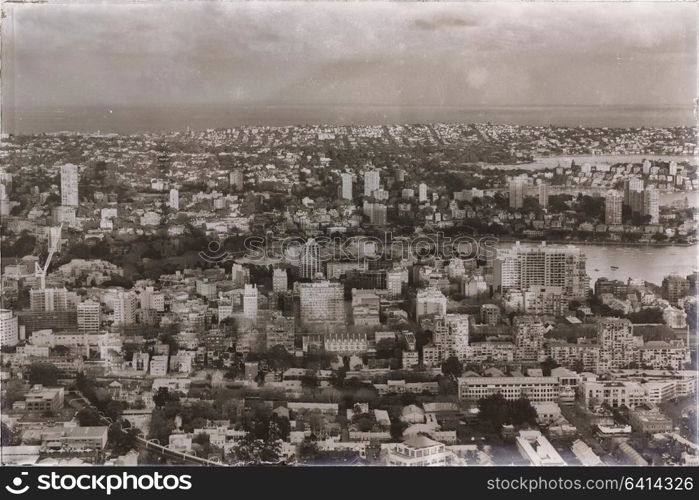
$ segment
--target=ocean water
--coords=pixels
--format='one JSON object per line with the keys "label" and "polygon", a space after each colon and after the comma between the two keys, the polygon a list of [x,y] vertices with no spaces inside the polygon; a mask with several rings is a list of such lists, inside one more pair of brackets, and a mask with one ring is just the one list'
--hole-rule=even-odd
{"label": "ocean water", "polygon": [[249,125],[274,126],[316,124],[331,124],[336,125],[365,124],[372,125],[418,123],[500,123],[504,124],[603,127],[667,127],[695,125],[691,103],[684,107],[571,106],[483,107],[415,106],[286,105],[261,103],[242,106],[229,104],[150,106],[111,106],[69,107],[45,109],[13,109],[11,103],[3,103],[2,130],[6,133],[32,133],[66,131],[91,132],[101,131],[126,134],[156,131],[198,130]]}

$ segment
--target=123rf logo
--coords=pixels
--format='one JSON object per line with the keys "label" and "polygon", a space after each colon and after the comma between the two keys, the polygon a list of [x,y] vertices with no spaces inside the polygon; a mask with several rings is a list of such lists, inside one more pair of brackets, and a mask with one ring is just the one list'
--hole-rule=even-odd
{"label": "123rf logo", "polygon": [[[50,490],[54,491],[61,490],[81,490],[99,492],[104,492],[108,495],[116,491],[125,490],[139,491],[162,490],[172,491],[177,490],[190,490],[192,486],[191,475],[162,474],[158,472],[151,474],[132,474],[125,472],[121,474],[62,474],[54,472],[50,474],[43,474],[38,476],[36,489],[43,491]],[[11,484],[5,486],[6,491],[15,495],[21,495],[30,490],[30,486],[24,482],[28,472],[23,472],[12,480]]]}

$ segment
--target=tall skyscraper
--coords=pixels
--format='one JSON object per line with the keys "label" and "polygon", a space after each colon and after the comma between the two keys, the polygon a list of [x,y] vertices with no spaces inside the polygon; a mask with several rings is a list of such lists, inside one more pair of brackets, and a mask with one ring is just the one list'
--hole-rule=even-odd
{"label": "tall skyscraper", "polygon": [[518,241],[515,246],[509,249],[499,251],[494,263],[493,276],[493,283],[496,289],[503,291],[514,289],[525,291],[530,287],[539,286],[549,286],[561,287],[565,299],[579,298],[587,296],[589,285],[589,277],[586,272],[586,256],[579,248],[571,245],[567,246],[547,246],[544,242],[539,246],[522,246]]}
{"label": "tall skyscraper", "polygon": [[178,190],[174,188],[170,190],[169,195],[169,206],[174,210],[179,210],[179,194]]}
{"label": "tall skyscraper", "polygon": [[610,189],[605,196],[605,223],[609,225],[615,225],[622,224],[622,198],[619,192]]}
{"label": "tall skyscraper", "polygon": [[244,292],[243,297],[243,316],[256,323],[258,311],[258,290],[254,284],[245,284]]}
{"label": "tall skyscraper", "polygon": [[8,191],[5,184],[0,184],[0,216],[8,216],[10,213],[10,201]]}
{"label": "tall skyscraper", "polygon": [[369,214],[370,223],[377,225],[386,225],[387,217],[387,205],[380,203],[372,203],[370,207]]}
{"label": "tall skyscraper", "polygon": [[402,271],[399,269],[392,269],[386,271],[386,287],[389,291],[392,297],[400,297],[402,290]]}
{"label": "tall skyscraper", "polygon": [[634,177],[624,180],[624,204],[630,207],[632,213],[641,213],[643,209],[644,191],[644,183],[643,179]]}
{"label": "tall skyscraper", "polygon": [[650,217],[648,223],[653,224],[657,224],[659,221],[659,193],[654,187],[648,187],[643,193],[643,202],[642,215]]}
{"label": "tall skyscraper", "polygon": [[367,197],[372,196],[374,191],[378,190],[380,186],[380,171],[373,169],[364,171],[364,196]]}
{"label": "tall skyscraper", "polygon": [[549,187],[546,183],[542,183],[538,185],[538,195],[539,205],[544,208],[548,207],[549,199]]}
{"label": "tall skyscraper", "polygon": [[73,164],[65,164],[60,167],[61,187],[61,204],[64,206],[78,206],[79,202],[78,189],[79,175],[77,166]]}
{"label": "tall skyscraper", "polygon": [[311,279],[315,278],[317,274],[322,272],[320,263],[319,246],[315,239],[310,238],[301,249],[300,262],[300,275],[302,278]]}
{"label": "tall skyscraper", "polygon": [[114,326],[129,325],[135,323],[137,303],[137,298],[135,293],[131,292],[119,291],[114,302]]}
{"label": "tall skyscraper", "polygon": [[421,204],[422,203],[427,201],[427,185],[424,183],[420,183],[418,187],[418,200]]}
{"label": "tall skyscraper", "polygon": [[344,288],[341,283],[326,281],[299,284],[300,312],[301,321],[308,323],[322,322],[333,323],[345,323],[344,298]]}
{"label": "tall skyscraper", "polygon": [[273,291],[278,293],[279,292],[286,292],[288,288],[288,277],[286,269],[279,268],[275,268],[273,271],[272,282],[273,280]]}
{"label": "tall skyscraper", "polygon": [[528,184],[527,179],[520,177],[515,177],[510,180],[509,185],[509,204],[510,208],[514,209],[518,209],[523,207],[524,195],[526,185]]}
{"label": "tall skyscraper", "polygon": [[353,196],[352,190],[353,183],[352,174],[346,173],[341,173],[341,198],[347,200],[352,200]]}
{"label": "tall skyscraper", "polygon": [[17,345],[19,340],[18,331],[18,319],[14,314],[12,310],[4,309],[0,309],[0,347],[11,347]]}
{"label": "tall skyscraper", "polygon": [[100,325],[100,303],[92,300],[88,300],[77,304],[77,317],[78,331],[81,333],[94,333],[99,331]]}

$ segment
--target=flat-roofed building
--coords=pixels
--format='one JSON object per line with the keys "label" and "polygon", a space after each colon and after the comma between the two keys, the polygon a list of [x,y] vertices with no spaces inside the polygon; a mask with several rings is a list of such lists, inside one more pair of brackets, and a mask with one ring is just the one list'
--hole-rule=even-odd
{"label": "flat-roofed building", "polygon": [[554,402],[558,400],[560,385],[558,379],[554,377],[467,377],[458,379],[458,395],[461,400],[477,400],[499,393],[507,400],[513,401],[523,397],[533,402]]}
{"label": "flat-roofed building", "polygon": [[23,407],[26,412],[57,412],[63,407],[64,401],[64,388],[60,387],[47,387],[37,384],[32,387],[26,394]]}
{"label": "flat-roofed building", "polygon": [[517,448],[522,456],[530,461],[533,466],[566,466],[567,464],[547,439],[539,431],[531,430],[522,430],[516,438],[516,442]]}
{"label": "flat-roofed building", "polygon": [[650,410],[639,408],[637,408],[629,412],[629,422],[633,430],[640,432],[651,434],[662,433],[668,433],[673,431],[673,427],[672,420],[658,410]]}

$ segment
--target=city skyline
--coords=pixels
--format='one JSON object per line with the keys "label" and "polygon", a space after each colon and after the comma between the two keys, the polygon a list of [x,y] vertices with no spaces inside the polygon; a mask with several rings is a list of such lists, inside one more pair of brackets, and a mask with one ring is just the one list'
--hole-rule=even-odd
{"label": "city skyline", "polygon": [[[699,466],[699,267],[699,145],[692,115],[696,81],[696,19],[684,3],[482,2],[150,2],[150,0],[3,5],[2,129],[0,149],[0,466],[49,466],[63,490],[87,477],[132,491],[118,467],[200,465],[224,472],[238,466],[372,466],[463,466],[458,480],[494,491],[527,481],[554,490],[539,466]],[[590,479],[577,467],[558,477],[558,490],[692,490],[695,480],[676,467],[672,476],[607,469],[610,478]],[[17,495],[32,487],[8,467],[16,477],[0,484]],[[173,468],[161,481],[171,493],[185,477]],[[505,466],[532,467],[511,481],[498,476]],[[87,465],[78,479],[66,468]]]}

